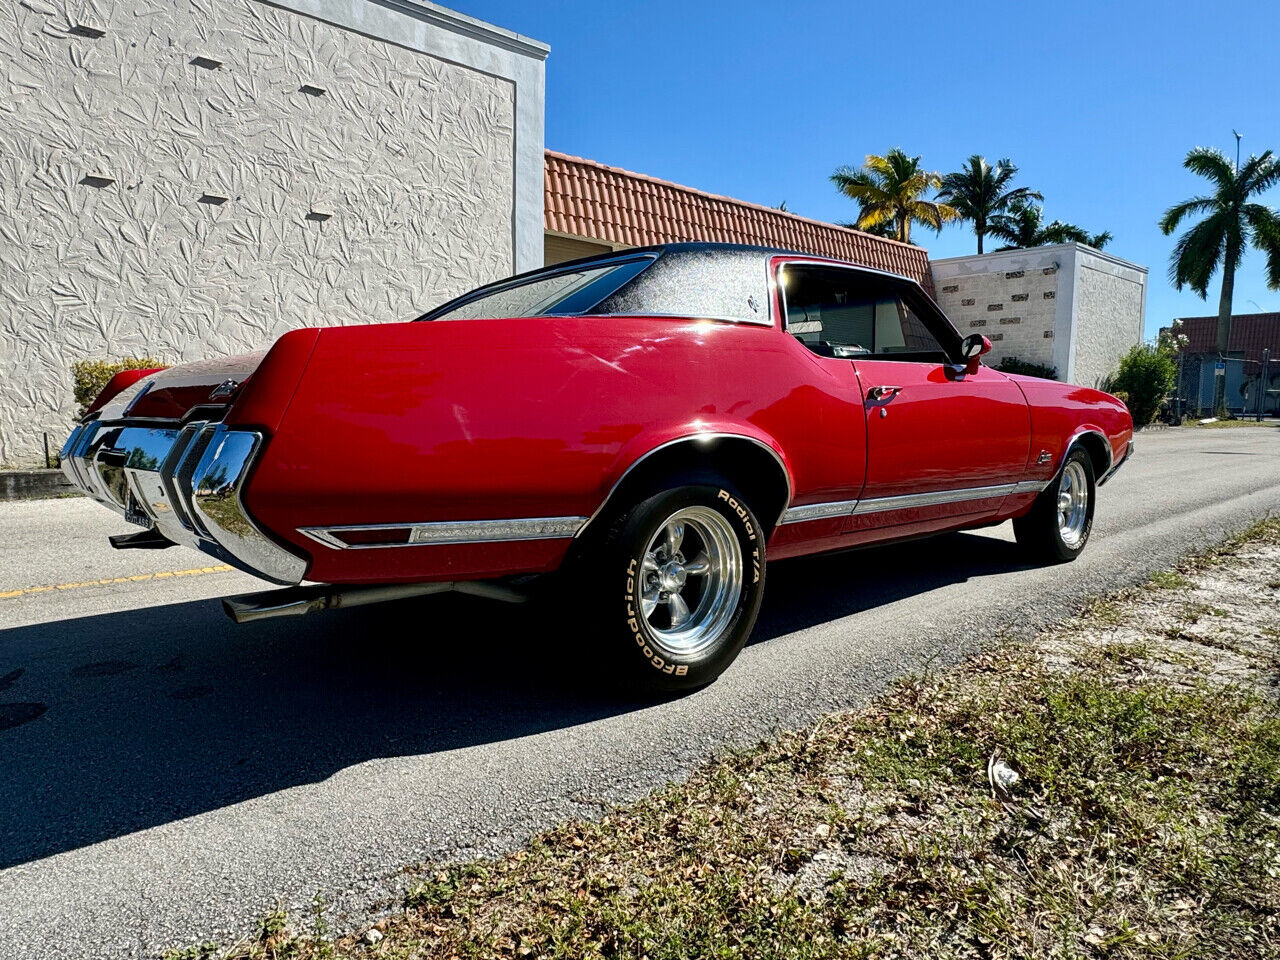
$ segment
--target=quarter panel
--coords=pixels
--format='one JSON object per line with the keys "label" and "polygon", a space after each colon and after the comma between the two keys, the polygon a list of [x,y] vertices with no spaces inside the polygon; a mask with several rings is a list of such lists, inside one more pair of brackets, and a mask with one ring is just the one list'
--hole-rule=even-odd
{"label": "quarter panel", "polygon": [[1083,432],[1094,431],[1106,438],[1111,449],[1112,463],[1117,462],[1123,455],[1133,435],[1132,419],[1127,408],[1120,400],[1102,391],[1038,378],[1010,375],[1026,396],[1031,411],[1032,433],[1026,479],[1047,482],[1055,475],[1071,443]]}
{"label": "quarter panel", "polygon": [[666,318],[542,317],[400,324],[322,330],[297,391],[250,484],[245,503],[262,525],[314,557],[309,577],[320,581],[445,579],[548,569],[560,561],[569,541],[489,545],[480,552],[435,545],[342,550],[321,546],[297,532],[297,527],[531,517],[590,516],[623,471],[643,453],[679,435],[723,431],[759,437],[780,453],[792,474],[795,502],[838,498],[861,485],[864,447],[856,381],[822,370],[796,341],[771,327]]}

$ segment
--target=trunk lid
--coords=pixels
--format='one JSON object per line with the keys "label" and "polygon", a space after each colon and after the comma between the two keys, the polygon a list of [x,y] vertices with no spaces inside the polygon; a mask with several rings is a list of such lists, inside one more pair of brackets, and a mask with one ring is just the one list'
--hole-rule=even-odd
{"label": "trunk lid", "polygon": [[195,415],[208,420],[219,420],[242,391],[266,355],[266,350],[234,356],[196,361],[165,369],[149,377],[143,391],[129,405],[125,414],[129,418],[181,421]]}

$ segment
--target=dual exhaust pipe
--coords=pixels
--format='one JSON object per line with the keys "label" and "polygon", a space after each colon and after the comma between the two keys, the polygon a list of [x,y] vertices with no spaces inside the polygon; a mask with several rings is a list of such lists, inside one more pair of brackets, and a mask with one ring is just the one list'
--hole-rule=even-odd
{"label": "dual exhaust pipe", "polygon": [[[275,618],[299,616],[314,612],[360,606],[394,600],[451,592],[466,594],[509,603],[522,603],[528,599],[528,595],[506,584],[490,581],[451,581],[445,582],[373,585],[342,588],[324,585],[288,587],[223,599],[223,609],[231,619],[240,624]],[[153,527],[144,531],[109,537],[111,545],[117,549],[164,549],[176,544]]]}
{"label": "dual exhaust pipe", "polygon": [[513,603],[521,603],[528,599],[527,594],[501,583],[481,581],[453,581],[445,582],[376,585],[341,588],[323,585],[290,587],[223,599],[223,609],[231,619],[240,624],[275,618],[299,616],[314,612],[360,606],[394,600],[453,592]]}

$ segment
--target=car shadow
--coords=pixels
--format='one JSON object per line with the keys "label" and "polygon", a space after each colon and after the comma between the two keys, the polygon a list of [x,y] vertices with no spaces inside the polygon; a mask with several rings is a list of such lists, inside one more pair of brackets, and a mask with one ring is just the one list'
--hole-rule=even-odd
{"label": "car shadow", "polygon": [[[653,705],[653,701],[622,695],[595,669],[588,641],[565,645],[563,638],[580,625],[570,595],[516,607],[453,595],[238,626],[226,619],[217,600],[187,602],[0,630],[0,699],[19,720],[0,727],[0,867],[8,867],[323,779],[366,760],[447,751],[569,727]],[[753,643],[759,644],[814,624],[830,621],[977,576],[1007,571],[1019,565],[1012,543],[962,533],[940,539],[774,564]]]}

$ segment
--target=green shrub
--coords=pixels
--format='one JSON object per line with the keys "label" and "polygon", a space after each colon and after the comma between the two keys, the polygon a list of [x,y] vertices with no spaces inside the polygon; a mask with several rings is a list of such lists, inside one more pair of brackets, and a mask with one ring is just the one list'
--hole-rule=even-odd
{"label": "green shrub", "polygon": [[1173,389],[1176,379],[1176,366],[1169,344],[1161,342],[1154,345],[1138,344],[1121,358],[1117,372],[1106,380],[1103,388],[1123,399],[1131,412],[1135,426],[1145,426],[1154,420],[1164,399]]}
{"label": "green shrub", "polygon": [[1011,356],[1004,358],[996,365],[996,369],[1002,372],[1051,379],[1057,379],[1057,372],[1055,367],[1030,361],[1025,361],[1015,357]]}
{"label": "green shrub", "polygon": [[163,362],[151,357],[126,357],[116,361],[99,359],[74,361],[71,366],[73,377],[74,400],[78,403],[80,416],[90,406],[115,374],[125,370],[148,369],[166,366]]}

